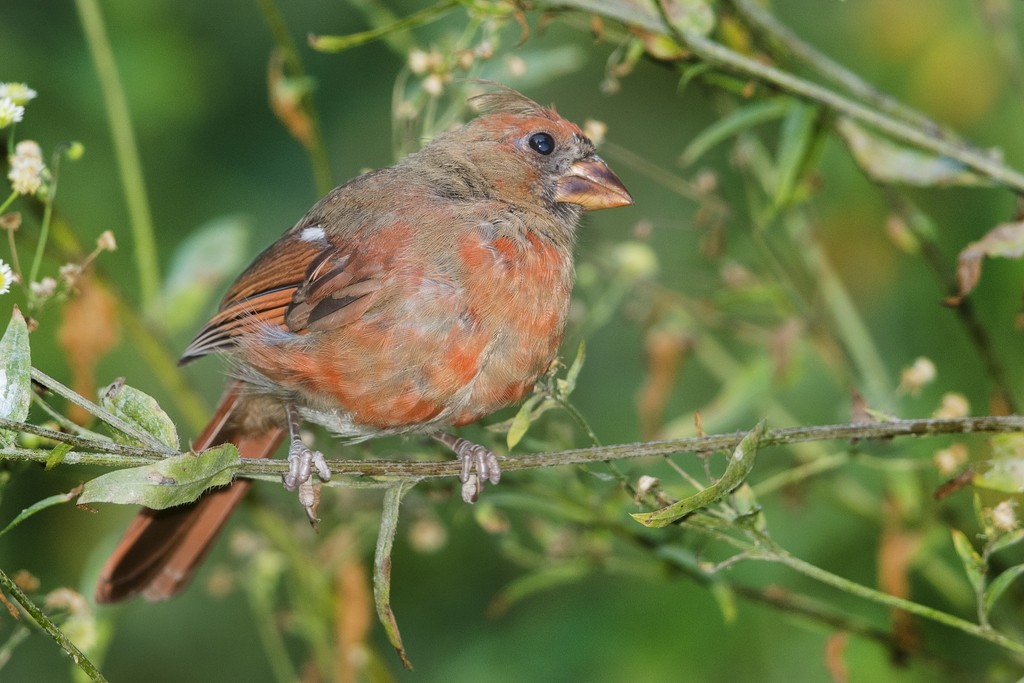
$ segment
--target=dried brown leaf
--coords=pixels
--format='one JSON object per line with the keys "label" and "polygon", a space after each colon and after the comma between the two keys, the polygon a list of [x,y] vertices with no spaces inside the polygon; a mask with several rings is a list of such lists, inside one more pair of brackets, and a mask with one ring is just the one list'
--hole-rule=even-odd
{"label": "dried brown leaf", "polygon": [[982,239],[969,244],[960,252],[957,262],[957,278],[959,286],[959,294],[947,298],[946,305],[957,306],[975,288],[980,279],[983,259],[987,257],[998,257],[1018,259],[1024,255],[1024,221],[1000,224],[987,233]]}
{"label": "dried brown leaf", "polygon": [[[890,595],[906,599],[910,599],[910,584],[909,573],[922,541],[920,532],[904,530],[900,509],[897,504],[890,500],[885,503],[883,510],[884,522],[878,553],[879,588]],[[901,609],[891,609],[893,640],[899,652],[912,652],[918,649],[920,638],[911,614]]]}
{"label": "dried brown leaf", "polygon": [[848,633],[841,631],[830,635],[825,643],[825,663],[831,679],[835,683],[847,683],[849,676],[848,668],[844,660],[844,656],[848,641]]}
{"label": "dried brown leaf", "polygon": [[[62,309],[62,318],[57,337],[58,344],[63,349],[72,373],[71,387],[78,393],[85,396],[94,395],[96,388],[96,367],[99,361],[119,343],[119,329],[116,313],[117,303],[110,291],[90,276],[87,270],[77,281],[78,295],[70,300]],[[69,417],[76,422],[84,424],[92,418],[84,409],[72,405],[69,410]]]}
{"label": "dried brown leaf", "polygon": [[647,372],[644,383],[637,395],[637,405],[642,434],[647,438],[652,438],[661,427],[665,405],[671,396],[677,382],[687,351],[692,344],[691,340],[679,330],[662,328],[654,328],[648,331],[645,347],[647,366]]}
{"label": "dried brown leaf", "polygon": [[291,135],[307,148],[311,147],[313,126],[312,121],[303,105],[303,99],[310,89],[308,81],[288,77],[285,73],[284,57],[280,51],[274,51],[270,59],[267,72],[269,104],[274,114],[284,125]]}

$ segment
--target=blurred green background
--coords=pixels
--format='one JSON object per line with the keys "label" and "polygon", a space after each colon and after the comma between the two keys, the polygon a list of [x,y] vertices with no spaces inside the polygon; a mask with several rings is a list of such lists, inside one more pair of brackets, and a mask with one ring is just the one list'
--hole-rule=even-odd
{"label": "blurred green background", "polygon": [[[676,68],[644,57],[627,74],[611,75],[632,38],[610,20],[598,32],[587,15],[525,12],[528,34],[513,20],[505,21],[481,74],[512,86],[577,122],[597,118],[609,126],[603,154],[635,196],[635,207],[589,215],[580,236],[578,316],[563,353],[571,361],[582,330],[587,332],[587,361],[572,399],[604,444],[643,440],[637,395],[649,380],[652,330],[666,329],[687,344],[718,343],[740,371],[723,383],[722,366],[684,354],[682,374],[665,396],[663,436],[695,433],[691,413],[702,410],[707,432],[747,429],[776,402],[797,426],[849,420],[851,389],[868,389],[833,337],[815,282],[797,274],[798,297],[775,278],[805,247],[798,235],[782,241],[753,227],[750,193],[734,139],[717,146],[690,167],[678,161],[689,140],[744,101],[708,76],[682,86]],[[727,620],[708,586],[664,565],[613,531],[533,515],[514,494],[576,496],[621,517],[638,509],[620,489],[575,468],[510,476],[474,510],[451,497],[447,484],[424,486],[407,500],[394,558],[392,601],[415,671],[403,672],[370,612],[345,591],[351,613],[370,619],[370,677],[401,680],[648,681],[829,680],[835,628],[752,600],[738,600],[735,619]],[[307,154],[268,107],[267,64],[274,42],[258,3],[110,2],[101,5],[137,134],[164,278],[177,250],[195,230],[214,221],[247,228],[237,268],[294,223],[318,197]],[[238,518],[190,591],[172,602],[100,608],[95,637],[107,640],[101,668],[112,681],[276,680],[260,629],[281,630],[299,678],[320,681],[309,644],[330,636],[334,605],[295,605],[303,593],[278,587],[262,613],[247,596],[262,570],[271,586],[283,574],[333,582],[324,562],[369,572],[379,493],[329,490],[320,538],[313,535],[291,497],[263,483]],[[772,10],[802,37],[871,82],[986,148],[997,146],[1010,167],[1024,166],[1024,103],[1019,56],[1024,6],[998,0],[865,0],[858,2],[778,0]],[[965,395],[975,415],[997,410],[992,383],[923,257],[898,249],[886,233],[893,207],[832,135],[806,185],[810,197],[799,208],[860,315],[884,365],[888,390],[868,395],[874,407],[908,417],[930,415],[947,391]],[[871,455],[924,463],[898,472],[861,460],[763,499],[775,540],[799,557],[861,583],[878,586],[880,544],[898,524],[917,554],[906,571],[912,599],[973,619],[946,526],[976,534],[969,494],[934,503],[929,494],[944,478],[928,463],[946,439],[866,445]],[[57,211],[88,251],[101,231],[113,230],[121,247],[96,262],[131,308],[140,305],[131,234],[100,87],[73,3],[21,1],[0,6],[0,81],[24,81],[39,92],[16,133],[49,149],[68,139],[84,143],[85,158],[62,164]],[[415,147],[420,130],[392,126],[396,78],[410,97],[422,97],[419,77],[407,73],[405,48],[446,51],[465,33],[468,13],[462,7],[390,44],[380,40],[334,55],[307,48],[306,34],[346,34],[369,29],[382,8],[404,17],[420,7],[414,3],[296,1],[278,8],[316,87],[314,95],[334,183],[395,161],[395,150]],[[133,511],[103,504],[93,514],[65,505],[38,515],[0,539],[0,566],[10,574],[23,568],[40,580],[39,596],[65,585],[90,596],[96,573]],[[994,647],[927,622],[916,624],[922,648],[901,666],[881,644],[850,634],[840,657],[850,680],[1011,680],[1021,673]],[[933,220],[948,276],[962,247],[1014,216],[1015,196],[1001,188],[922,188],[906,193]],[[1018,319],[1024,270],[1017,260],[992,260],[971,300],[1013,387],[1024,379]],[[197,432],[131,332],[120,326],[117,345],[95,366],[96,385],[121,377],[158,398],[187,438]],[[825,588],[773,564],[739,563],[727,576],[740,584],[811,594],[844,613],[888,629],[886,609]],[[15,467],[0,500],[0,526],[29,504],[101,473],[80,468]],[[71,680],[71,666],[47,637],[33,632],[0,671],[1,680]],[[32,338],[34,365],[70,384],[72,365],[56,343],[62,307],[49,306]],[[221,281],[195,311],[164,310],[152,330],[172,354],[183,348],[226,285]],[[520,450],[589,445],[564,416],[548,416]],[[499,611],[494,602],[511,583],[544,563],[565,568],[542,589]],[[182,371],[190,389],[212,407],[223,384],[216,361],[206,360]],[[621,256],[639,243],[657,256],[657,271],[635,274],[614,290]],[[900,372],[922,355],[934,361],[938,378],[918,392],[900,391]],[[799,456],[776,448],[763,453],[751,481],[788,470]],[[394,440],[351,451],[379,457],[428,445]],[[626,475],[673,477],[661,462],[622,462]],[[749,133],[769,153],[780,140],[777,120]],[[690,538],[688,552],[723,560],[723,550]],[[31,254],[36,224],[27,218],[18,248]],[[16,294],[0,297],[0,322],[5,323]],[[714,186],[695,198],[675,189],[703,184]],[[720,30],[743,43],[742,31],[727,21]],[[2,614],[0,643],[13,631],[13,621]],[[1023,623],[1018,616],[1002,624],[1019,638]],[[263,563],[246,545],[269,545]],[[611,306],[611,318],[597,327],[601,306]],[[730,273],[758,285],[731,286]],[[721,219],[707,218],[720,205],[729,209]]]}

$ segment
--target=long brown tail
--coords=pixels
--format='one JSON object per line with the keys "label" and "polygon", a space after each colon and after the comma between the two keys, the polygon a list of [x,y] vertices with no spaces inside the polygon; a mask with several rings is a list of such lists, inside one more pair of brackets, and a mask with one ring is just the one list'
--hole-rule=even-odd
{"label": "long brown tail", "polygon": [[[128,528],[119,544],[100,573],[95,596],[98,603],[118,602],[140,594],[147,600],[156,601],[168,599],[183,589],[189,582],[235,507],[239,504],[251,485],[249,480],[237,480],[228,486],[205,494],[196,502],[163,510],[142,509]],[[197,452],[228,441],[236,445],[243,458],[265,458],[271,456],[286,435],[283,427],[273,427],[259,434],[245,433],[239,425],[243,422],[238,415],[241,394],[237,382],[227,388],[212,419],[193,445],[193,450]]]}

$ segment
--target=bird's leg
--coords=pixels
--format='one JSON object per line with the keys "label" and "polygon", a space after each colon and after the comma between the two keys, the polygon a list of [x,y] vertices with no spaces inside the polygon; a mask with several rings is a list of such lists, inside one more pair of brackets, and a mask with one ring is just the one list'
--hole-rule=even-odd
{"label": "bird's leg", "polygon": [[460,459],[461,467],[459,478],[463,485],[462,490],[462,499],[471,504],[477,500],[482,492],[484,481],[488,481],[493,484],[498,484],[501,475],[500,466],[496,455],[488,449],[480,445],[442,431],[438,430],[431,433],[432,437],[452,450],[456,456]]}
{"label": "bird's leg", "polygon": [[326,481],[331,478],[331,473],[321,452],[311,450],[301,439],[299,432],[300,419],[297,408],[293,405],[289,404],[286,408],[290,440],[288,455],[289,470],[282,477],[285,488],[290,491],[294,491],[310,480],[314,467],[321,480]]}

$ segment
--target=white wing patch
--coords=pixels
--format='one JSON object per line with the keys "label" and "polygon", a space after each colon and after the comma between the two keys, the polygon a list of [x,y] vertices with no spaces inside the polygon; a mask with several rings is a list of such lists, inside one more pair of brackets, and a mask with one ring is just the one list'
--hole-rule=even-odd
{"label": "white wing patch", "polygon": [[301,240],[308,242],[318,242],[325,241],[325,231],[320,225],[316,225],[305,228],[301,231],[299,236]]}

